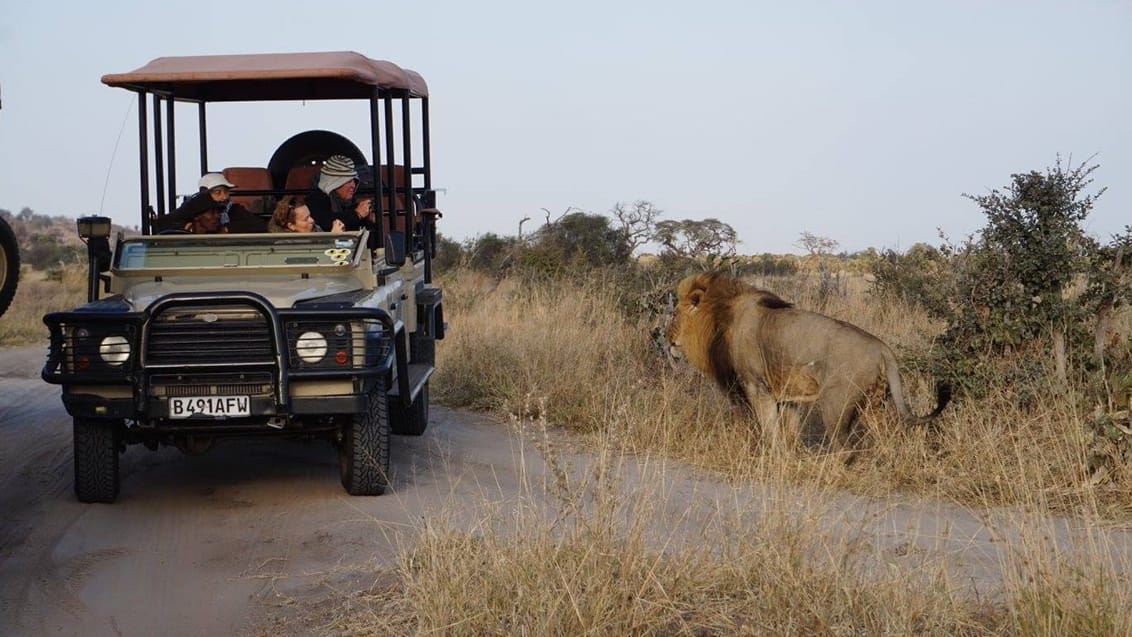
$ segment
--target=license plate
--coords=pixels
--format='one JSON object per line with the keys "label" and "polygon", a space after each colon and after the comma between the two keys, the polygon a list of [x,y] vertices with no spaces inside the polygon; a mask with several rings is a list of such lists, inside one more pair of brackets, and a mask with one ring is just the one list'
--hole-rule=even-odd
{"label": "license plate", "polygon": [[250,415],[250,396],[207,396],[205,397],[169,397],[169,417],[173,419],[179,419],[195,417],[237,417]]}

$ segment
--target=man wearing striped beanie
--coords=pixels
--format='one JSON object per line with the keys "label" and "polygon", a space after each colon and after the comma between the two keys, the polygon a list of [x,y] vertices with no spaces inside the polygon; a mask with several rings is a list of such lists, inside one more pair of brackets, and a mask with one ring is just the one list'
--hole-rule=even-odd
{"label": "man wearing striped beanie", "polygon": [[319,227],[328,228],[334,227],[334,220],[340,220],[347,231],[359,230],[364,227],[372,230],[375,222],[373,211],[373,199],[368,197],[360,200],[355,199],[359,179],[353,160],[345,155],[333,155],[324,161],[319,173],[318,186],[306,200],[312,216]]}

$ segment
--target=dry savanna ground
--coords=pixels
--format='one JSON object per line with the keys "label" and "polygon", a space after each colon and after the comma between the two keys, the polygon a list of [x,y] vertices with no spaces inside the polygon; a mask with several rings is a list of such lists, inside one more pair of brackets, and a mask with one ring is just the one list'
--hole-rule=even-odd
{"label": "dry savanna ground", "polygon": [[[1086,423],[1090,415],[1046,377],[1031,379],[1042,401],[1022,411],[1011,399],[1010,387],[977,404],[958,398],[944,413],[936,434],[900,426],[890,409],[876,408],[863,416],[865,435],[855,460],[792,446],[770,445],[746,416],[733,410],[710,383],[693,371],[669,363],[651,338],[662,317],[647,313],[612,275],[582,282],[528,282],[459,270],[443,275],[449,333],[439,347],[433,398],[450,406],[493,411],[516,427],[569,430],[600,460],[584,476],[562,469],[546,488],[560,511],[550,519],[484,502],[476,533],[440,518],[422,521],[422,541],[403,555],[395,572],[376,574],[371,595],[346,599],[319,621],[320,632],[346,634],[765,635],[1132,635],[1132,591],[1125,564],[1112,564],[1101,543],[1079,547],[1072,559],[1041,532],[1021,536],[1003,563],[1001,589],[972,594],[968,583],[950,580],[943,565],[926,561],[909,568],[877,569],[858,545],[829,543],[820,515],[827,495],[849,492],[865,497],[910,496],[938,499],[976,509],[1009,507],[1068,519],[1081,528],[1110,528],[1132,520],[1127,468],[1117,463],[1101,477],[1087,463],[1097,443]],[[762,512],[756,523],[737,506],[734,531],[711,545],[670,547],[647,528],[651,501],[608,487],[619,457],[676,461],[721,481],[797,487],[798,501]],[[899,354],[924,351],[940,328],[913,307],[873,302],[857,280],[819,307],[806,280],[755,281],[800,304],[854,323],[890,342]],[[79,279],[22,282],[11,314],[0,320],[0,343],[43,338],[39,315],[80,301],[85,289]],[[904,373],[917,412],[930,410],[932,379]],[[550,445],[545,459],[553,469],[564,461]],[[494,533],[503,523],[519,532]]]}

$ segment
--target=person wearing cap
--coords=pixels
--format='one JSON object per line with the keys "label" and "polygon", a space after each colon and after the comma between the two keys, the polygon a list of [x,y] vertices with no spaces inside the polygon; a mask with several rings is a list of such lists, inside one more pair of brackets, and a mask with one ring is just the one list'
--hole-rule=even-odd
{"label": "person wearing cap", "polygon": [[264,232],[266,228],[265,221],[239,204],[232,201],[230,193],[235,186],[220,173],[205,173],[199,181],[199,191],[186,199],[176,211],[158,222],[158,231],[179,230],[192,230],[188,227],[199,212],[215,207],[219,212],[218,229],[206,232],[211,233],[223,232],[242,233]]}
{"label": "person wearing cap", "polygon": [[207,173],[201,177],[199,184],[200,194],[206,192],[211,199],[222,207],[221,218],[220,222],[224,232],[239,233],[246,233],[263,232],[266,228],[264,220],[250,211],[246,207],[231,200],[231,189],[236,187],[220,173]]}
{"label": "person wearing cap", "polygon": [[345,230],[352,231],[364,228],[374,229],[373,198],[355,199],[359,178],[352,159],[343,155],[333,155],[325,160],[320,168],[318,184],[307,199],[307,205],[317,225],[326,228],[333,228],[335,221],[341,221]]}
{"label": "person wearing cap", "polygon": [[168,232],[177,231],[198,234],[213,234],[225,232],[221,221],[224,204],[216,201],[206,194],[200,193],[186,199],[176,211],[159,219],[156,228],[159,232]]}

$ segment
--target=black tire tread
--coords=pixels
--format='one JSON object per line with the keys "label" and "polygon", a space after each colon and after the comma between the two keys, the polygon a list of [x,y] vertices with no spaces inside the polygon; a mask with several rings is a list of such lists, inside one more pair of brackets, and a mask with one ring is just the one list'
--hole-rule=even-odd
{"label": "black tire tread", "polygon": [[367,396],[368,407],[365,413],[350,416],[344,426],[344,435],[340,450],[340,470],[342,485],[350,495],[382,495],[388,484],[391,433],[385,379],[375,380]]}
{"label": "black tire tread", "polygon": [[120,488],[118,440],[119,436],[119,422],[113,421],[81,418],[75,417],[74,422],[74,486],[77,499],[82,502],[112,503],[116,500]]}

